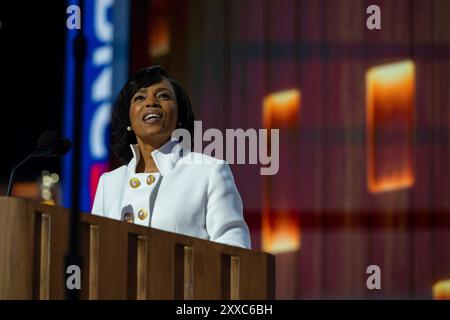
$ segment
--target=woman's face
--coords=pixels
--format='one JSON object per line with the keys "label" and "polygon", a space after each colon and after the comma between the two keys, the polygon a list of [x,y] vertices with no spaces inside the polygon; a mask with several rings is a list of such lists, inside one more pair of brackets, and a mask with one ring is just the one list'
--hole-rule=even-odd
{"label": "woman's face", "polygon": [[176,97],[174,89],[168,79],[164,78],[161,82],[157,83],[145,88],[141,88],[131,99],[129,114],[132,128],[138,140],[156,147],[160,146],[170,139],[172,133],[176,127],[178,115],[178,111]]}

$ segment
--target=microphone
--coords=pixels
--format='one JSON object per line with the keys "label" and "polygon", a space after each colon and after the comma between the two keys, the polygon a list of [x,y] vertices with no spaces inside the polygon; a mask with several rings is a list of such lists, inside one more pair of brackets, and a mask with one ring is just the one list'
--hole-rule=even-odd
{"label": "microphone", "polygon": [[16,170],[24,163],[32,157],[48,157],[63,156],[68,153],[72,145],[71,141],[64,137],[58,137],[56,131],[51,130],[41,134],[38,140],[35,148],[33,152],[12,168],[10,178],[6,195],[7,197],[11,196],[13,183],[14,183],[15,175]]}
{"label": "microphone", "polygon": [[44,132],[39,138],[35,148],[30,157],[37,157],[41,156],[46,157],[52,156],[51,155],[52,150],[58,141],[58,135],[56,131],[50,130],[51,131]]}
{"label": "microphone", "polygon": [[72,142],[67,138],[63,137],[61,137],[56,143],[53,149],[52,157],[53,156],[54,156],[58,157],[66,155],[70,150],[72,146]]}

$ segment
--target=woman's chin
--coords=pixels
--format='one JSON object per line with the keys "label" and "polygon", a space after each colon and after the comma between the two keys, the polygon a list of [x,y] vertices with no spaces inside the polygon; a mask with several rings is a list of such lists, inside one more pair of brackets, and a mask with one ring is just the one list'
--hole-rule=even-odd
{"label": "woman's chin", "polygon": [[[158,134],[164,131],[164,127],[162,123],[160,122],[157,122],[153,123],[145,123],[139,131],[141,134],[139,135],[146,136],[151,135]],[[140,134],[138,133],[137,133],[138,135]]]}
{"label": "woman's chin", "polygon": [[164,130],[160,130],[154,129],[156,130],[146,130],[145,133],[140,134],[142,135],[138,135],[139,139],[146,144],[150,145],[155,146],[156,144],[161,145],[163,144],[170,139],[171,135],[172,134],[162,131]]}

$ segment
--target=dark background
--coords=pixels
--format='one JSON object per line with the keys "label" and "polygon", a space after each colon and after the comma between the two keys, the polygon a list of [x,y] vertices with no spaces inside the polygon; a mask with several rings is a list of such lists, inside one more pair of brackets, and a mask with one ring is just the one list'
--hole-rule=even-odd
{"label": "dark background", "polygon": [[[1,56],[0,77],[1,81],[0,102],[2,113],[0,124],[2,148],[0,164],[0,177],[2,184],[8,181],[10,168],[32,151],[39,136],[42,132],[52,129],[62,133],[62,124],[64,77],[66,5],[65,1],[0,1],[0,17],[1,25],[0,32]],[[60,169],[60,159],[36,159],[31,160],[17,171],[17,180],[28,180],[38,176],[43,168],[58,173]]]}

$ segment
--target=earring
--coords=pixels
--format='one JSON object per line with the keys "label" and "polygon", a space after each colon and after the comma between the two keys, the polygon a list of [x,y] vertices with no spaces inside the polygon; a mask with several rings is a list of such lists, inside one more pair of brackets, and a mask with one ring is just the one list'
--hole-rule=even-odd
{"label": "earring", "polygon": [[178,125],[181,126],[182,124],[182,122],[178,122]]}
{"label": "earring", "polygon": [[127,126],[126,130],[130,132],[132,131],[132,130],[131,126]]}

